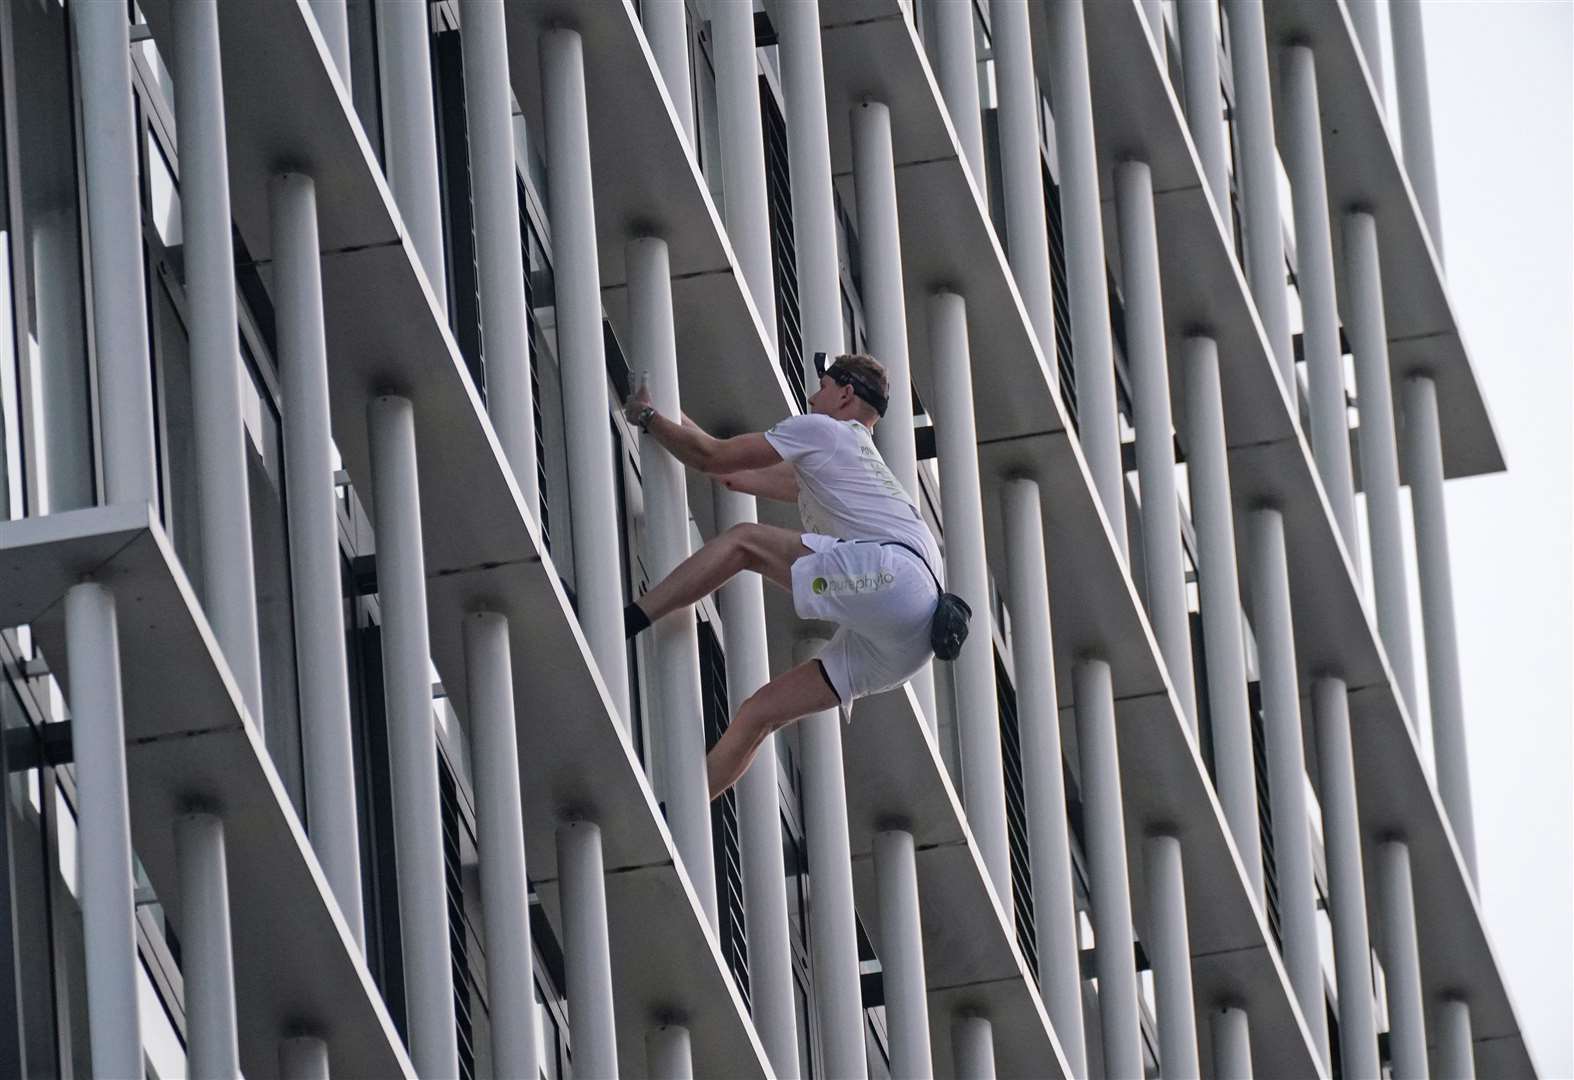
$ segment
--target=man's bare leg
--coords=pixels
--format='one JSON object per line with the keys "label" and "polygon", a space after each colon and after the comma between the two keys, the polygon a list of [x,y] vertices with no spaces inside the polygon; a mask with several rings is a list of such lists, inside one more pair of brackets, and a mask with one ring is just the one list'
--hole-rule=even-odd
{"label": "man's bare leg", "polygon": [[803,544],[799,533],[768,525],[747,523],[733,526],[706,543],[635,602],[652,622],[683,606],[691,604],[714,591],[741,570],[754,570],[779,586],[791,590],[791,564],[811,551]]}
{"label": "man's bare leg", "polygon": [[737,782],[752,763],[762,743],[769,735],[807,715],[839,705],[838,696],[828,682],[817,660],[812,659],[791,669],[768,683],[743,703],[733,721],[707,755],[707,769],[711,800],[716,798]]}

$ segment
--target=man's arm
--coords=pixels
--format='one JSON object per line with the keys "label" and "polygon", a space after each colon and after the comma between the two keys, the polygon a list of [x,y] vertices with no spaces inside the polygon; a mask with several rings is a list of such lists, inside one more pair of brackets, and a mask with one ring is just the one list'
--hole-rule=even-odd
{"label": "man's arm", "polygon": [[781,456],[760,432],[719,439],[710,435],[686,417],[681,424],[662,416],[650,407],[647,393],[630,400],[625,407],[625,416],[630,422],[640,426],[666,450],[687,466],[714,476],[721,476],[764,468],[783,463]]}
{"label": "man's arm", "polygon": [[783,461],[775,465],[764,468],[724,475],[720,479],[721,483],[730,490],[783,502],[794,503],[798,500],[799,486],[796,471],[790,463]]}
{"label": "man's arm", "polygon": [[648,421],[645,430],[666,449],[686,465],[713,476],[719,476],[764,468],[783,463],[780,455],[761,433],[750,433],[723,439],[715,438],[697,427],[685,427],[657,414]]}

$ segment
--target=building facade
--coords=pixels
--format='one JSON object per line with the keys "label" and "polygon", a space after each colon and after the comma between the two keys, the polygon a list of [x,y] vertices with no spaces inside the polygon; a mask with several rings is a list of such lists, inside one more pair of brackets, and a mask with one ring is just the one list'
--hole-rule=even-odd
{"label": "building facade", "polygon": [[[1534,1076],[1479,905],[1444,507],[1444,480],[1505,468],[1443,272],[1420,3],[1300,0],[15,0],[0,6],[0,393],[5,513],[0,524],[0,756],[6,779],[0,924],[0,1076],[323,1077]],[[707,803],[703,755],[744,699],[828,636],[750,575],[626,644],[620,609],[707,538],[750,520],[795,527],[796,514],[686,474],[617,409],[640,372],[662,408],[723,434],[762,429],[804,407],[817,352],[871,351],[890,369],[893,404],[875,440],[943,543],[949,583],[976,611],[968,647],[898,690],[784,729],[732,793]]]}

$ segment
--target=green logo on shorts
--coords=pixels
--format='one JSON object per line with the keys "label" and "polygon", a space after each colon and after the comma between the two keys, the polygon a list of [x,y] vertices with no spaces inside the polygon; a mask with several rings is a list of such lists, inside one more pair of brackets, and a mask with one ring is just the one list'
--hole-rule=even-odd
{"label": "green logo on shorts", "polygon": [[856,576],[815,577],[811,584],[812,591],[817,595],[829,594],[833,596],[848,594],[856,595],[881,590],[894,584],[895,579],[889,570],[881,570]]}

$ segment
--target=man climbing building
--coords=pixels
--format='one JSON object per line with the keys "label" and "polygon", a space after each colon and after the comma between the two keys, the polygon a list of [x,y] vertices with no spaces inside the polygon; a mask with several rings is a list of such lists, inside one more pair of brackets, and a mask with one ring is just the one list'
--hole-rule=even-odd
{"label": "man climbing building", "polygon": [[889,470],[872,441],[872,429],[886,410],[889,385],[883,366],[866,354],[842,355],[827,369],[816,356],[819,386],[809,401],[810,412],[785,419],[766,432],[716,439],[685,418],[680,423],[659,415],[642,389],[625,404],[625,416],[684,464],[716,477],[733,490],[799,505],[804,528],[802,533],[762,524],[737,524],[704,545],[625,610],[626,632],[630,638],[664,616],[711,593],[740,571],[751,570],[791,593],[799,617],[834,622],[840,627],[820,655],[776,677],[747,699],[706,759],[712,800],[742,777],[766,736],[802,717],[901,685],[932,657],[931,630],[940,598],[941,560],[937,543],[914,501]]}

